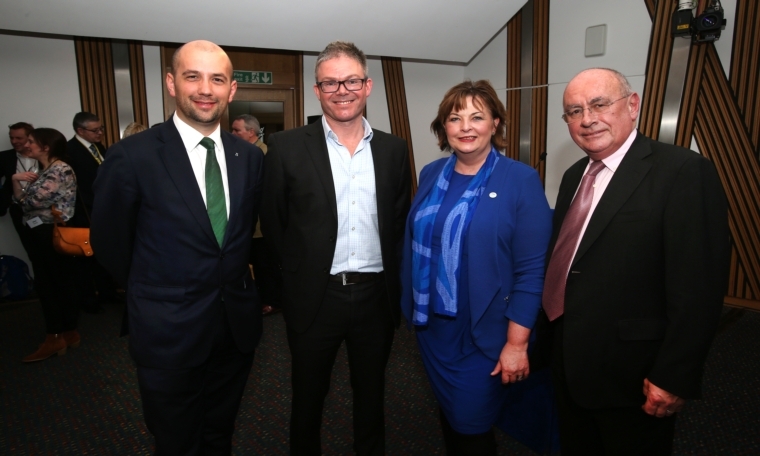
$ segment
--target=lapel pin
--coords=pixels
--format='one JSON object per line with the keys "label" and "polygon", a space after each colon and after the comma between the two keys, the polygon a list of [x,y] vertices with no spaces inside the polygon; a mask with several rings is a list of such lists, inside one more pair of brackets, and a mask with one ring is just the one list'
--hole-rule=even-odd
{"label": "lapel pin", "polygon": [[489,195],[490,198],[495,198],[497,197],[497,193],[495,192],[491,192]]}
{"label": "lapel pin", "polygon": [[235,153],[235,156],[238,156],[238,153]]}

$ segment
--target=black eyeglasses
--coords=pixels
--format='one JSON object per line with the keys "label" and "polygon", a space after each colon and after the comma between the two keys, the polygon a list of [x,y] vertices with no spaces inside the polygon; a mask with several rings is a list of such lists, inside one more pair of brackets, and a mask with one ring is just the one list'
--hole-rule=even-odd
{"label": "black eyeglasses", "polygon": [[317,84],[323,93],[333,93],[338,91],[341,84],[349,91],[357,91],[363,88],[364,84],[368,78],[358,79],[360,78],[354,78],[343,81],[328,81],[318,82]]}
{"label": "black eyeglasses", "polygon": [[104,133],[105,131],[105,127],[101,126],[101,127],[93,129],[82,128],[85,130],[95,134],[100,133]]}
{"label": "black eyeglasses", "polygon": [[599,115],[608,112],[612,104],[629,97],[630,94],[610,102],[596,102],[586,108],[577,107],[567,111],[562,116],[563,120],[568,124],[574,123],[582,119],[584,111],[587,110],[593,115]]}

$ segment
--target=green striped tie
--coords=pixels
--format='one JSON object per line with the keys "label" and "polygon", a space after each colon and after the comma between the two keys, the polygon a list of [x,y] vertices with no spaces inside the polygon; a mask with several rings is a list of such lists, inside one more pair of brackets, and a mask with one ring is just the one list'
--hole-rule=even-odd
{"label": "green striped tie", "polygon": [[223,242],[227,224],[227,218],[226,203],[221,171],[216,158],[214,141],[211,138],[205,137],[199,142],[207,151],[205,170],[206,196],[207,206],[207,210],[213,231],[220,247],[221,247]]}

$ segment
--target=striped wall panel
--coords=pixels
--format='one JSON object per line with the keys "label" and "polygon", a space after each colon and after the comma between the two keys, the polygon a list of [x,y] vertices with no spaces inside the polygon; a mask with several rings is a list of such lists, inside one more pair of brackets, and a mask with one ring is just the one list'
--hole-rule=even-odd
{"label": "striped wall panel", "polygon": [[531,146],[530,165],[538,170],[542,181],[545,181],[545,161],[540,158],[546,151],[547,125],[548,83],[548,57],[549,35],[549,6],[550,0],[534,0],[533,25],[533,74],[532,85],[537,88],[531,89],[532,93],[531,128]]}
{"label": "striped wall panel", "polygon": [[760,7],[760,3],[756,0],[738,0],[736,6],[733,52],[730,70],[730,83],[737,100],[739,110],[744,118],[744,123],[748,128],[748,132],[756,151],[756,155],[760,154],[760,70]]}
{"label": "striped wall panel", "polygon": [[99,116],[106,130],[104,135],[103,144],[108,147],[119,139],[119,128],[112,57],[111,41],[106,39],[75,37],[74,39],[79,83],[81,106],[82,111],[90,112]]}
{"label": "striped wall panel", "polygon": [[134,121],[143,125],[149,128],[149,123],[147,107],[147,99],[145,81],[145,75],[143,53],[143,46],[141,41],[128,41],[128,47],[130,66],[130,74],[132,94],[132,103],[134,114]]}
{"label": "striped wall panel", "polygon": [[506,156],[519,161],[520,121],[521,95],[519,90],[508,90],[520,88],[521,78],[521,35],[522,15],[519,10],[507,24],[507,78],[506,85],[507,89],[506,100],[506,135],[507,141]]}
{"label": "striped wall panel", "polygon": [[392,134],[405,139],[408,145],[410,166],[412,177],[412,197],[416,193],[417,187],[417,177],[413,151],[412,138],[407,105],[407,101],[403,73],[401,58],[381,57],[386,94]]}
{"label": "striped wall panel", "polygon": [[[759,6],[755,0],[737,0],[737,20],[731,71],[732,79],[730,85],[723,71],[720,60],[713,44],[700,44],[691,47],[675,143],[689,148],[693,135],[701,153],[714,163],[724,186],[729,203],[729,218],[733,247],[726,304],[760,311],[760,235],[757,228],[760,224],[760,168],[757,155],[758,144],[756,139],[760,129],[760,92],[758,88],[760,71],[756,49],[760,46]],[[670,15],[675,8],[675,2],[643,0],[653,19],[653,25],[640,126],[642,133],[655,138],[658,133],[672,40],[669,36]]]}
{"label": "striped wall panel", "polygon": [[[730,208],[729,220],[738,263],[732,271],[732,281],[737,284],[735,291],[743,291],[737,298],[756,300],[760,299],[760,208],[760,168],[755,151],[733,92],[726,79],[717,53],[713,45],[703,45],[705,49],[704,56],[704,69],[702,73],[695,119],[694,133],[700,152],[714,162],[725,188]],[[746,288],[741,283],[742,276],[747,284]]]}
{"label": "striped wall panel", "polygon": [[672,38],[670,34],[671,16],[677,4],[673,1],[658,1],[656,5],[653,18],[653,25],[651,33],[649,53],[646,69],[646,76],[642,99],[641,112],[639,122],[639,130],[645,135],[654,139],[658,138],[664,98],[672,46]]}

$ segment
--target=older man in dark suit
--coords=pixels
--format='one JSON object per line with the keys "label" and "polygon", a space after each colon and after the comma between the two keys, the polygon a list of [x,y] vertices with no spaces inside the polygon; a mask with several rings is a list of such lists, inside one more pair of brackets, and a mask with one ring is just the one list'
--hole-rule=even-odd
{"label": "older man in dark suit", "polygon": [[[94,199],[93,185],[101,165],[105,158],[106,150],[102,142],[105,130],[101,121],[97,115],[89,112],[79,112],[74,116],[72,124],[76,135],[67,142],[68,160],[77,178],[77,208],[73,224],[79,226],[88,226]],[[82,282],[80,286],[84,296],[83,309],[88,312],[96,313],[102,310],[102,304],[109,302],[118,302],[123,300],[118,294],[112,277],[108,274],[98,261],[97,251],[94,257],[82,258]]]}
{"label": "older man in dark suit", "polygon": [[[9,212],[14,227],[27,254],[34,256],[33,252],[36,250],[34,238],[28,228],[24,229],[22,221],[23,212],[20,206],[13,202],[12,176],[17,173],[25,173],[29,176],[27,179],[35,180],[39,171],[39,165],[37,161],[24,155],[24,151],[27,145],[28,135],[33,131],[33,126],[25,121],[9,125],[9,138],[13,149],[0,152],[0,171],[3,181],[0,191],[0,217]],[[22,181],[22,186],[25,187],[30,181]]]}
{"label": "older man in dark suit", "polygon": [[558,193],[543,300],[544,309],[555,327],[553,370],[558,400],[563,455],[662,455],[671,453],[675,419],[686,399],[698,398],[703,365],[720,316],[728,276],[729,240],[726,198],[713,164],[693,151],[647,139],[634,129],[641,101],[622,74],[611,69],[589,69],[572,78],[563,95],[564,117],[573,140],[588,155],[566,171]]}
{"label": "older man in dark suit", "polygon": [[166,75],[166,85],[177,106],[175,114],[163,124],[127,138],[112,146],[95,182],[95,202],[92,219],[92,244],[100,259],[119,282],[128,286],[129,349],[135,361],[146,423],[156,439],[156,454],[230,455],[235,419],[262,329],[260,303],[247,263],[259,203],[263,155],[259,149],[220,130],[220,120],[236,91],[231,62],[223,50],[208,41],[193,41],[179,48],[174,55],[171,72]]}
{"label": "older man in dark suit", "polygon": [[400,311],[399,256],[406,216],[410,203],[411,180],[407,145],[403,140],[371,128],[362,114],[372,87],[363,52],[351,43],[333,42],[317,58],[314,90],[324,113],[321,121],[297,129],[271,135],[266,160],[265,194],[261,218],[263,234],[274,245],[282,269],[283,285],[283,308],[292,360],[293,397],[290,434],[291,454],[321,455],[320,431],[323,403],[329,389],[332,368],[339,346],[346,341],[354,401],[354,449],[359,455],[384,454],[384,373]]}

